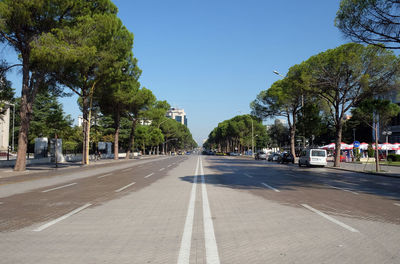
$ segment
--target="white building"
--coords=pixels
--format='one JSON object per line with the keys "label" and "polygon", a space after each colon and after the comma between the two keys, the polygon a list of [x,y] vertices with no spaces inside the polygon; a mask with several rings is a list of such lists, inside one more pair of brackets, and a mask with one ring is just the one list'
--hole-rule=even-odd
{"label": "white building", "polygon": [[186,114],[184,110],[184,109],[173,108],[169,108],[171,109],[167,111],[166,116],[167,117],[173,119],[186,126],[187,126],[187,119]]}
{"label": "white building", "polygon": [[7,151],[7,150],[9,146],[9,142],[10,118],[10,108],[7,104],[6,106],[6,110],[4,114],[2,115],[0,115],[0,151]]}
{"label": "white building", "polygon": [[78,116],[78,127],[82,127],[83,123],[83,116]]}

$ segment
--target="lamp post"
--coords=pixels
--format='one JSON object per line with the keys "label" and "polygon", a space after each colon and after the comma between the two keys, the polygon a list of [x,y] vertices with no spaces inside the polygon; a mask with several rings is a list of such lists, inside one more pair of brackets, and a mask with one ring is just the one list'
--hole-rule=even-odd
{"label": "lamp post", "polygon": [[[166,119],[162,121],[158,124],[157,128],[160,129],[160,125],[165,122],[169,120],[167,119]],[[159,155],[159,145],[157,145],[157,155]]]}
{"label": "lamp post", "polygon": [[[386,130],[382,132],[382,135],[386,136],[386,144],[388,143],[388,135],[389,137],[392,133],[392,131]],[[387,159],[388,154],[388,150],[386,145],[386,157]]]}

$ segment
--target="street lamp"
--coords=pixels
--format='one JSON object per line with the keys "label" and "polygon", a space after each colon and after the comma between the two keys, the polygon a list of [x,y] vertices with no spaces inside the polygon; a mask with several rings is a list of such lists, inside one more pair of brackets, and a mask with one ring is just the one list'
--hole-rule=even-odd
{"label": "street lamp", "polygon": [[[382,132],[382,135],[386,136],[386,144],[388,143],[388,135],[389,137],[392,133],[392,131],[386,130]],[[386,157],[387,159],[388,154],[388,150],[386,145]]]}
{"label": "street lamp", "polygon": [[[170,119],[166,119],[162,121],[158,124],[157,128],[160,129],[160,125],[165,122],[169,120]],[[157,145],[157,155],[159,155],[159,145]]]}
{"label": "street lamp", "polygon": [[283,78],[286,78],[278,72],[279,71],[274,70],[273,73]]}

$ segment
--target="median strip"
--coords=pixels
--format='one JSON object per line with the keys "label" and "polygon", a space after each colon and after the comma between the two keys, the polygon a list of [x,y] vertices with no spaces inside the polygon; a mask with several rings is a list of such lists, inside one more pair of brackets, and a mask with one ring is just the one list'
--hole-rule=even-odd
{"label": "median strip", "polygon": [[78,184],[76,183],[72,183],[70,184],[69,184],[61,186],[46,190],[42,191],[42,193],[45,193],[56,190],[63,188],[64,188]]}
{"label": "median strip", "polygon": [[137,182],[132,182],[134,183],[131,183],[117,190],[115,190],[115,192],[119,192],[124,190],[129,187],[135,184]]}
{"label": "median strip", "polygon": [[272,190],[274,190],[276,192],[281,192],[279,190],[263,182],[261,184]]}
{"label": "median strip", "polygon": [[332,217],[329,216],[316,209],[315,209],[310,206],[306,204],[300,204],[304,207],[319,215],[332,222],[352,232],[356,232],[358,233],[359,231],[345,224],[344,223],[337,220]]}
{"label": "median strip", "polygon": [[45,224],[41,226],[36,229],[35,229],[32,231],[39,232],[63,220],[64,220],[69,217],[83,210],[92,205],[93,204],[88,203],[83,206],[76,209],[67,214],[56,219]]}

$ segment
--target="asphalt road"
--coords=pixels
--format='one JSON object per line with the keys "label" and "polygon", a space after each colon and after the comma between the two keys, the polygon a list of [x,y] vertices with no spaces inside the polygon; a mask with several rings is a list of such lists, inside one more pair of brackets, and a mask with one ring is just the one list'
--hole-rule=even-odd
{"label": "asphalt road", "polygon": [[400,179],[375,176],[323,168],[307,168],[232,157],[200,156],[192,155],[140,160],[88,168],[76,168],[59,172],[37,173],[32,177],[25,175],[0,179],[0,263],[400,263]]}

